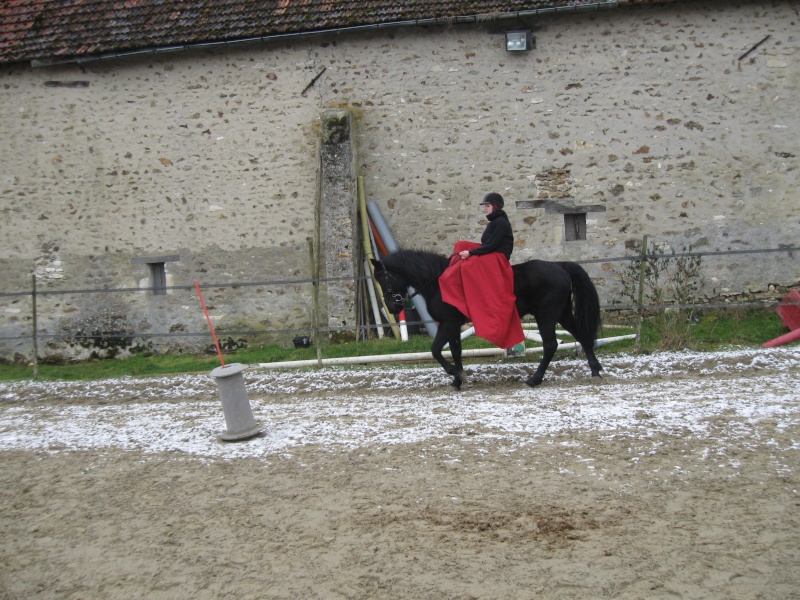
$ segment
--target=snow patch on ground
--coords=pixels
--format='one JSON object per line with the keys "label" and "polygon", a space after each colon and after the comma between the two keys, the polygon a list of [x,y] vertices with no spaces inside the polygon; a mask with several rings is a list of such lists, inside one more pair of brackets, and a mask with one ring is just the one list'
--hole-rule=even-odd
{"label": "snow patch on ground", "polygon": [[314,445],[334,451],[351,451],[360,447],[428,442],[445,445],[448,440],[500,440],[507,451],[575,431],[639,440],[661,435],[706,437],[711,429],[727,428],[726,436],[745,442],[759,422],[772,421],[779,430],[800,425],[800,348],[732,350],[714,353],[673,352],[641,356],[604,357],[604,379],[591,381],[585,361],[571,358],[554,362],[544,385],[532,390],[521,383],[533,366],[509,361],[469,366],[472,376],[461,392],[454,391],[438,366],[409,367],[379,366],[293,371],[245,371],[248,402],[264,433],[247,441],[226,444],[216,437],[227,429],[215,379],[205,374],[140,379],[130,378],[92,382],[19,382],[0,384],[0,450],[35,450],[54,452],[111,448],[222,459],[284,455],[299,446]]}

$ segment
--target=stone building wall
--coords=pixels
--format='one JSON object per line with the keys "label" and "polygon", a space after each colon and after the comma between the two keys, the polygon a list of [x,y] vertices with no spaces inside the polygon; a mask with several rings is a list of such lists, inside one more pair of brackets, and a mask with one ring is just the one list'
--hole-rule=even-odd
{"label": "stone building wall", "polygon": [[[800,148],[795,131],[800,127],[797,10],[791,1],[707,1],[558,14],[528,20],[538,41],[532,53],[506,53],[502,33],[513,21],[375,30],[40,68],[0,67],[0,195],[4,217],[0,233],[0,292],[29,292],[34,272],[41,292],[149,286],[148,260],[172,257],[163,266],[170,286],[187,286],[160,296],[146,293],[42,295],[38,330],[44,334],[109,331],[150,334],[203,332],[207,326],[191,285],[195,279],[206,285],[213,320],[221,332],[254,329],[279,331],[271,341],[290,339],[292,329],[310,325],[312,289],[305,283],[270,284],[311,277],[310,243],[315,237],[321,113],[330,108],[347,108],[352,114],[358,153],[357,174],[364,175],[368,200],[377,202],[399,244],[449,253],[455,240],[479,238],[485,224],[476,204],[488,190],[503,193],[517,241],[513,262],[532,258],[585,260],[629,255],[645,234],[667,249],[727,250],[797,245],[800,229],[797,170]],[[708,296],[792,285],[800,280],[796,253],[709,259]],[[0,338],[30,333],[30,297],[0,296]],[[586,241],[565,241],[564,206],[597,207],[586,215]],[[587,265],[606,303],[615,296],[617,262]],[[200,336],[132,340],[123,350],[146,345],[188,350],[208,342]],[[0,340],[1,356],[30,353],[29,341]],[[87,354],[92,348],[64,348],[53,338],[41,352]],[[234,282],[264,283],[233,288],[212,285]],[[767,36],[766,41],[744,59],[738,58]]]}

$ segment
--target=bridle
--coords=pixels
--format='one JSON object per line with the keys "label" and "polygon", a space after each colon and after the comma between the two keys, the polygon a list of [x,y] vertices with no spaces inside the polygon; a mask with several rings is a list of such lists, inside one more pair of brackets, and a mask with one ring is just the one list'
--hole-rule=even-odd
{"label": "bridle", "polygon": [[405,295],[398,293],[394,292],[391,286],[388,275],[387,277],[387,290],[386,294],[390,296],[395,307],[401,306],[405,306]]}
{"label": "bridle", "polygon": [[394,291],[391,284],[392,275],[385,266],[382,261],[379,261],[385,274],[386,288],[384,292],[384,299],[390,295],[394,308],[401,307],[397,312],[393,312],[393,314],[399,314],[405,305],[405,294],[401,294]]}
{"label": "bridle", "polygon": [[[401,294],[396,292],[392,289],[390,273],[381,260],[379,259],[383,271],[386,275],[386,289],[384,296],[390,296],[395,307],[401,306],[404,307],[406,298],[410,300],[420,294],[421,290],[427,287],[437,280],[441,276],[438,275],[416,289],[410,294]],[[458,254],[455,253],[448,257],[448,262]],[[401,311],[398,310],[396,314],[397,314]]]}

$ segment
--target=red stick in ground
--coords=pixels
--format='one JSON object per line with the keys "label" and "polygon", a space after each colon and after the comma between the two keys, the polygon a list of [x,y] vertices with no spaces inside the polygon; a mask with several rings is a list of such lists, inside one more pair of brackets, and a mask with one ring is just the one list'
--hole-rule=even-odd
{"label": "red stick in ground", "polygon": [[194,284],[197,292],[209,326],[216,348],[223,369],[225,366],[223,355],[220,348],[218,340],[205,303],[198,282],[194,280]]}

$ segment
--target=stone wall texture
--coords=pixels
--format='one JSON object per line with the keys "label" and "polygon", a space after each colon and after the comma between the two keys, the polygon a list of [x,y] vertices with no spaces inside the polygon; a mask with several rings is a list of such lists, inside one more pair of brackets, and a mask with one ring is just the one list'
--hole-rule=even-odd
{"label": "stone wall texture", "polygon": [[[398,244],[448,253],[458,239],[478,239],[485,225],[477,204],[488,190],[503,193],[517,241],[513,262],[534,258],[582,260],[624,256],[635,252],[644,234],[667,250],[723,251],[798,245],[800,234],[798,187],[800,104],[798,9],[793,1],[703,1],[544,16],[526,21],[535,28],[536,48],[530,53],[506,53],[502,31],[511,21],[359,31],[210,50],[202,49],[42,68],[0,67],[0,196],[3,214],[0,250],[0,357],[30,355],[30,340],[10,339],[31,334],[31,275],[37,275],[40,355],[86,357],[97,350],[93,341],[68,345],[46,335],[128,332],[117,351],[143,347],[190,350],[209,343],[204,316],[191,283],[197,279],[204,287],[211,316],[224,342],[237,343],[237,330],[269,330],[268,342],[291,340],[293,330],[311,326],[312,303],[310,244],[316,237],[321,119],[327,109],[347,108],[351,113],[357,152],[356,174],[364,175],[367,199],[378,203]],[[713,296],[795,285],[800,279],[797,253],[709,257],[706,294]],[[606,208],[587,214],[587,240],[565,242],[563,213],[515,204],[539,200]],[[597,262],[586,265],[607,304],[617,295],[619,262]],[[150,286],[147,260],[163,258],[170,291],[161,297],[138,289]],[[130,288],[113,294],[66,292],[101,288]]]}
{"label": "stone wall texture", "polygon": [[331,337],[354,340],[353,328],[356,324],[356,290],[360,259],[364,255],[360,250],[357,205],[357,176],[355,170],[356,154],[352,132],[352,114],[348,109],[325,110],[322,117],[321,151],[320,234],[318,243],[323,249],[320,260],[320,275],[327,280],[339,280],[337,284],[324,286],[324,301],[320,306],[320,311],[326,314]]}

